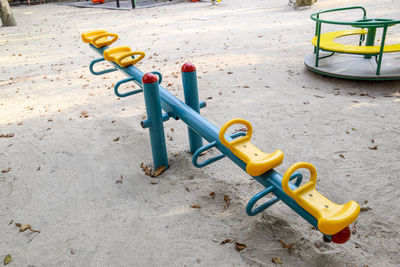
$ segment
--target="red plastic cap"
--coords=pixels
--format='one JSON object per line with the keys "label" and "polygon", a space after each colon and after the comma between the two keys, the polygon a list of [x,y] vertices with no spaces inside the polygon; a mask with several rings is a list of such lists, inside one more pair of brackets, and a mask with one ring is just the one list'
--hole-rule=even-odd
{"label": "red plastic cap", "polygon": [[351,233],[350,229],[351,228],[347,227],[345,228],[339,232],[333,235],[331,239],[332,241],[333,242],[339,244],[343,244],[347,242],[350,239]]}
{"label": "red plastic cap", "polygon": [[158,80],[158,76],[153,73],[147,73],[143,76],[142,81],[142,82],[146,84],[153,83],[157,82]]}
{"label": "red plastic cap", "polygon": [[196,71],[196,68],[192,63],[188,62],[184,64],[181,69],[182,72],[192,72]]}

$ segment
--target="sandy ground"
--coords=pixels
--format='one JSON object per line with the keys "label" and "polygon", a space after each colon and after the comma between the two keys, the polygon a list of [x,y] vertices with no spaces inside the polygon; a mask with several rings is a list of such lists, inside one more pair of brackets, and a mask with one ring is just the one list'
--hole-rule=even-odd
{"label": "sandy ground", "polygon": [[[313,50],[310,43],[315,27],[308,15],[317,10],[360,4],[360,1],[320,1],[310,9],[295,10],[283,0],[255,1],[225,0],[214,8],[207,2],[188,2],[155,8],[126,11],[75,8],[51,4],[12,8],[19,26],[0,29],[0,134],[15,134],[10,138],[0,138],[0,184],[0,260],[10,253],[13,259],[11,266],[273,266],[272,257],[279,257],[285,266],[398,266],[400,241],[399,176],[400,82],[358,82],[324,77],[310,72],[304,67],[303,58]],[[319,191],[338,204],[355,199],[363,208],[350,241],[344,245],[324,244],[319,233],[282,202],[254,217],[246,216],[246,202],[263,187],[226,158],[201,170],[193,167],[188,149],[186,126],[180,121],[165,122],[170,169],[156,179],[145,175],[139,165],[152,163],[148,132],[139,126],[145,111],[142,94],[120,99],[113,94],[112,86],[124,76],[120,72],[93,77],[87,68],[91,60],[99,56],[80,40],[81,31],[102,28],[121,35],[116,45],[130,45],[133,49],[146,51],[148,57],[137,65],[144,72],[156,70],[164,75],[163,85],[183,100],[179,67],[188,60],[197,66],[200,99],[207,99],[207,107],[200,112],[217,127],[236,117],[245,118],[254,125],[253,143],[266,152],[281,149],[285,154],[284,162],[276,170],[282,173],[296,161],[312,162],[319,172]],[[400,2],[396,0],[366,0],[361,2],[374,17],[398,18]],[[29,224],[41,233],[20,232],[15,223]],[[224,212],[224,194],[230,197],[230,207]],[[400,41],[400,32],[393,29],[392,42]],[[289,252],[278,240],[295,245]],[[239,252],[235,248],[235,241],[248,247]],[[231,243],[219,244],[226,239],[236,240]],[[89,117],[80,116],[84,110]]]}

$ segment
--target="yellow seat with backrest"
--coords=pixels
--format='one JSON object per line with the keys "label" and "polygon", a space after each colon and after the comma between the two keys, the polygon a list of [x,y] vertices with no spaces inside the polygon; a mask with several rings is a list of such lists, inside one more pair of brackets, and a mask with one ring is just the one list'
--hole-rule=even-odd
{"label": "yellow seat with backrest", "polygon": [[[130,65],[134,65],[145,57],[145,53],[141,51],[131,51],[131,48],[127,46],[124,46],[120,47],[110,48],[104,51],[103,55],[106,60],[111,61],[116,63],[120,66],[122,67],[126,67]],[[137,59],[131,57],[136,55],[138,55]]]}
{"label": "yellow seat with backrest", "polygon": [[[91,31],[87,31],[82,33],[81,36],[83,42],[92,44],[93,45],[98,48],[111,45],[114,42],[118,39],[118,35],[117,34],[108,32],[104,30],[93,30]],[[113,38],[108,38],[111,37]]]}
{"label": "yellow seat with backrest", "polygon": [[[259,149],[250,142],[252,134],[252,128],[251,124],[247,121],[243,119],[233,119],[224,124],[221,128],[219,134],[219,138],[222,144],[231,150],[233,154],[246,163],[246,172],[253,176],[258,176],[263,174],[269,170],[276,167],[280,165],[283,159],[283,153],[280,149],[270,154],[264,152]],[[225,137],[225,133],[231,125],[235,124],[240,124],[246,126],[247,132],[245,136],[239,137],[231,141],[227,141]]]}
{"label": "yellow seat with backrest", "polygon": [[[284,192],[292,198],[303,208],[318,220],[318,229],[323,233],[327,235],[332,235],[339,232],[348,226],[357,219],[360,209],[358,203],[354,201],[350,201],[344,205],[339,205],[331,201],[321,194],[315,189],[317,180],[317,173],[315,167],[309,163],[304,162],[300,162],[291,166],[284,175],[282,181],[282,187]],[[311,177],[309,181],[295,190],[291,190],[289,186],[289,181],[292,174],[297,170],[303,168],[309,169]]]}

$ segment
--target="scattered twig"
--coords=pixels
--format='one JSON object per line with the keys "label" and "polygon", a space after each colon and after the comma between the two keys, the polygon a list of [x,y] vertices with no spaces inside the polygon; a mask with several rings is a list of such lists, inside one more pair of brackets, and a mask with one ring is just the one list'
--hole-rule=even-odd
{"label": "scattered twig", "polygon": [[356,234],[357,231],[356,226],[359,220],[356,220],[353,226],[351,231],[353,235]]}
{"label": "scattered twig", "polygon": [[292,243],[290,244],[286,244],[284,241],[280,240],[276,240],[281,244],[282,248],[287,249],[289,251],[296,245]]}

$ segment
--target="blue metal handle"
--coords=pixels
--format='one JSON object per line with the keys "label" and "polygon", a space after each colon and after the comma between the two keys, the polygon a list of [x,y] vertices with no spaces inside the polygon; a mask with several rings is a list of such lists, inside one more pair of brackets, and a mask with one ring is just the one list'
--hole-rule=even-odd
{"label": "blue metal handle", "polygon": [[106,60],[103,58],[100,58],[93,60],[90,64],[89,68],[91,73],[95,75],[100,75],[112,72],[117,70],[117,68],[114,68],[101,71],[96,71],[94,70],[94,66],[96,63]]}
{"label": "blue metal handle", "polygon": [[139,89],[125,93],[119,93],[118,89],[121,84],[126,83],[132,81],[134,81],[134,79],[132,76],[131,78],[127,78],[119,81],[115,84],[114,89],[114,91],[115,95],[122,98],[125,97],[139,93],[143,91],[143,88]]}
{"label": "blue metal handle", "polygon": [[[268,208],[280,200],[280,199],[276,196],[257,207],[253,209],[254,205],[262,198],[270,193],[274,190],[273,186],[269,186],[263,190],[252,197],[248,203],[246,207],[246,213],[250,216],[254,216]],[[296,179],[297,179],[294,184],[298,187],[301,183],[302,179],[302,174],[298,172],[296,172],[290,177],[290,181]]]}
{"label": "blue metal handle", "polygon": [[204,146],[199,148],[193,155],[193,157],[192,162],[195,167],[200,168],[201,168],[210,164],[216,161],[225,157],[224,153],[217,156],[198,163],[197,160],[200,155],[200,154],[209,149],[216,146],[217,144],[218,143],[214,141]]}
{"label": "blue metal handle", "polygon": [[[199,148],[198,151],[197,149],[193,155],[193,157],[192,162],[195,167],[200,168],[201,168],[210,164],[216,161],[225,157],[227,155],[221,154],[215,157],[211,158],[199,163],[197,161],[200,154],[207,150],[216,146],[218,142],[214,141],[210,143],[209,144]],[[246,133],[244,132],[238,132],[231,135],[230,138],[234,139],[235,138],[246,135]]]}
{"label": "blue metal handle", "polygon": [[271,185],[263,190],[252,197],[248,203],[247,207],[246,208],[246,213],[250,216],[254,216],[266,209],[280,200],[277,196],[274,197],[261,205],[254,209],[253,208],[257,201],[273,191],[274,188]]}

